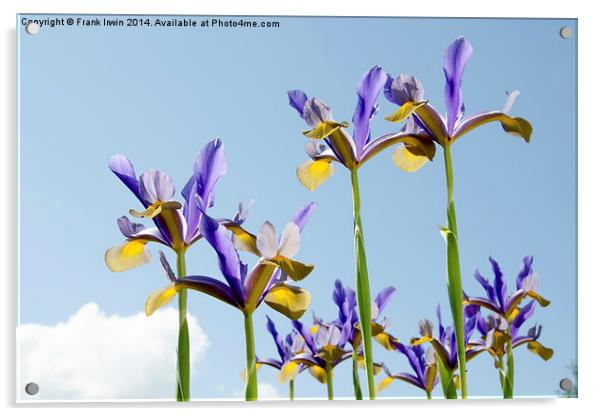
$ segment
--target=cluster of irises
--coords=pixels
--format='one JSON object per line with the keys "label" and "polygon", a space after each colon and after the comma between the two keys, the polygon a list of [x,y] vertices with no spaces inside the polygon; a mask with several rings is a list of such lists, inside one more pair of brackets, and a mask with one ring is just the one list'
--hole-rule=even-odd
{"label": "cluster of irises", "polygon": [[[455,397],[457,386],[463,399],[467,397],[466,362],[484,350],[490,353],[499,372],[505,398],[512,397],[514,374],[513,348],[523,344],[547,360],[553,353],[537,342],[542,327],[535,326],[525,335],[518,335],[519,328],[533,312],[536,302],[545,307],[549,303],[536,293],[536,276],[531,269],[531,257],[526,258],[517,282],[517,291],[508,297],[505,281],[497,264],[492,260],[495,277],[492,285],[477,272],[477,279],[487,291],[487,298],[467,296],[462,289],[457,222],[454,204],[451,144],[468,132],[484,124],[497,121],[505,131],[529,141],[533,129],[525,119],[508,115],[518,91],[509,92],[504,110],[483,112],[465,118],[461,82],[465,66],[472,54],[472,46],[463,38],[457,38],[444,53],[446,114],[439,114],[426,100],[422,83],[412,75],[390,76],[379,66],[374,66],[362,76],[357,87],[358,100],[352,119],[354,132],[348,133],[349,122],[335,120],[330,108],[320,98],[309,98],[300,90],[288,91],[289,103],[311,128],[302,133],[310,139],[305,148],[310,159],[296,169],[300,184],[313,191],[332,175],[337,162],[350,171],[353,206],[356,279],[355,291],[336,282],[333,298],[339,309],[339,317],[328,323],[315,316],[312,326],[304,326],[299,320],[310,306],[310,293],[295,284],[311,274],[314,266],[293,259],[300,249],[300,235],[316,204],[310,203],[298,209],[279,236],[273,224],[266,220],[255,235],[243,226],[252,202],[247,207],[241,203],[232,218],[219,217],[214,213],[215,187],[227,170],[223,144],[218,138],[205,145],[194,160],[192,174],[181,192],[181,203],[174,199],[175,187],[171,178],[160,170],[148,170],[138,177],[130,161],[123,155],[112,156],[108,166],[142,204],[142,210],[129,209],[133,218],[151,220],[154,225],[147,227],[124,216],[118,219],[118,226],[126,241],[106,251],[105,262],[111,271],[122,272],[152,261],[147,243],[158,243],[170,248],[176,256],[176,272],[161,251],[159,257],[169,283],[149,296],[144,307],[147,316],[178,297],[179,320],[178,325],[176,399],[183,402],[190,399],[189,337],[186,316],[189,289],[211,296],[241,311],[243,315],[246,340],[246,400],[257,400],[257,368],[263,364],[278,368],[280,381],[289,382],[293,398],[295,376],[305,370],[328,387],[328,396],[332,398],[333,368],[346,360],[352,359],[354,393],[357,400],[362,398],[359,368],[365,368],[369,399],[375,399],[377,391],[396,379],[404,380],[424,390],[429,398],[434,385],[441,383],[445,397]],[[405,344],[388,332],[389,320],[380,316],[395,289],[383,289],[372,302],[360,208],[359,169],[366,161],[394,144],[399,145],[393,154],[394,163],[403,171],[414,172],[435,158],[436,144],[443,149],[447,187],[447,226],[441,228],[447,251],[447,285],[453,325],[447,328],[442,326],[438,308],[439,336],[434,335],[431,321],[421,321],[419,337]],[[273,323],[268,317],[268,329],[274,338],[279,354],[279,359],[257,359],[255,351],[253,314],[263,302],[293,321],[293,331],[281,340]],[[187,249],[204,239],[216,256],[222,279],[188,273],[186,269]],[[397,351],[406,356],[414,373],[392,373],[385,365],[373,362],[372,338],[387,349]],[[381,94],[395,106],[385,119],[393,123],[402,123],[401,128],[374,139],[371,133],[371,123],[379,108],[377,101]],[[259,258],[252,270],[241,258],[242,251]],[[387,377],[376,387],[374,377],[383,370]],[[431,345],[425,352],[423,343]]]}
{"label": "cluster of irises", "polygon": [[[550,303],[537,292],[538,277],[532,268],[533,256],[523,258],[522,266],[516,279],[516,289],[508,294],[507,281],[496,261],[490,257],[494,277],[492,284],[476,270],[475,277],[485,292],[485,297],[464,296],[464,344],[468,362],[485,351],[492,357],[494,367],[499,373],[500,385],[504,398],[512,398],[514,383],[514,363],[513,350],[522,345],[546,361],[552,357],[553,351],[538,342],[543,327],[536,324],[526,331],[521,331],[526,321],[533,315],[536,303],[544,307]],[[296,376],[306,370],[321,383],[327,385],[328,399],[333,400],[333,372],[336,366],[348,359],[353,360],[352,370],[353,388],[356,399],[362,400],[362,392],[357,368],[366,368],[358,322],[355,293],[352,288],[343,287],[340,280],[336,280],[332,298],[338,309],[338,316],[334,321],[327,322],[314,315],[312,326],[306,326],[297,320],[292,320],[292,330],[283,339],[279,334],[272,320],[267,316],[267,329],[272,336],[278,353],[278,358],[257,358],[258,365],[267,365],[278,370],[278,382],[289,383],[289,398],[294,399],[294,381]],[[387,350],[401,354],[407,362],[411,372],[392,372],[383,362],[374,364],[374,374],[386,373],[376,389],[378,393],[396,380],[401,380],[423,391],[429,400],[436,385],[441,385],[442,396],[448,399],[455,399],[459,388],[458,361],[455,330],[451,327],[443,326],[440,305],[436,307],[437,329],[428,318],[418,323],[419,335],[404,342],[390,332],[391,319],[382,315],[395,290],[392,286],[379,291],[371,306],[372,337]]]}

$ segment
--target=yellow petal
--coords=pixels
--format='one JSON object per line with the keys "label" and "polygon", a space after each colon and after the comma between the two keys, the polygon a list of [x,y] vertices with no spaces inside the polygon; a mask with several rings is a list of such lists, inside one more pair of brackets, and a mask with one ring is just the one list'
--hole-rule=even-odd
{"label": "yellow petal", "polygon": [[400,122],[404,120],[408,117],[418,108],[426,104],[426,101],[417,102],[409,101],[402,105],[392,114],[386,117],[385,116],[385,120],[392,122]]}
{"label": "yellow petal", "polygon": [[286,383],[294,379],[298,375],[299,371],[299,365],[292,361],[290,361],[283,365],[279,373],[278,374],[277,379],[279,383]]}
{"label": "yellow petal", "polygon": [[432,340],[432,337],[427,335],[420,338],[413,338],[410,340],[410,344],[413,346],[415,346],[420,345],[424,343],[429,342]]}
{"label": "yellow petal", "polygon": [[128,270],[149,262],[151,258],[150,252],[145,248],[146,241],[142,240],[134,240],[128,241],[109,249],[105,252],[105,263],[110,270],[115,272],[119,272]]}
{"label": "yellow petal", "polygon": [[290,319],[295,320],[299,319],[309,307],[311,299],[310,293],[298,287],[281,284],[276,285],[270,290],[265,298],[265,302],[272,308],[286,316]]}
{"label": "yellow petal", "polygon": [[296,281],[302,280],[310,274],[314,268],[314,266],[309,264],[305,264],[280,255],[279,255],[269,261],[273,262],[278,265],[279,268],[288,276],[293,280]]}
{"label": "yellow petal", "polygon": [[325,384],[327,380],[326,373],[326,372],[322,367],[315,365],[311,365],[308,370],[312,376],[316,378],[320,383]]}
{"label": "yellow petal", "polygon": [[177,293],[176,285],[172,284],[163,289],[159,289],[151,294],[147,299],[145,305],[145,313],[148,317],[155,311],[161,307],[166,305],[170,303],[173,299]]}
{"label": "yellow petal", "polygon": [[394,152],[392,157],[396,165],[402,170],[406,172],[414,172],[420,168],[429,160],[428,157],[424,156],[415,155],[407,149],[407,147],[401,144]]}
{"label": "yellow petal", "polygon": [[148,207],[145,211],[139,212],[133,209],[129,209],[129,213],[136,218],[147,218],[151,219],[159,215],[162,211],[171,209],[174,210],[180,209],[182,206],[179,202],[175,201],[161,202],[163,201],[156,201]]}
{"label": "yellow petal", "polygon": [[297,177],[301,184],[311,191],[313,191],[330,177],[334,172],[334,168],[328,160],[320,159],[315,161],[309,160],[300,165],[297,169]]}
{"label": "yellow petal", "polygon": [[393,379],[393,377],[386,377],[380,382],[376,389],[376,392],[379,393],[386,388],[392,383]]}
{"label": "yellow petal", "polygon": [[544,347],[543,345],[536,341],[530,341],[527,346],[529,351],[530,351],[539,356],[546,361],[547,361],[551,358],[552,358],[554,352],[552,349]]}
{"label": "yellow petal", "polygon": [[316,140],[323,139],[342,127],[348,127],[348,123],[339,123],[332,121],[325,121],[318,124],[314,129],[305,131],[302,133],[307,137]]}
{"label": "yellow petal", "polygon": [[374,337],[377,342],[388,350],[393,350],[394,348],[392,344],[393,339],[390,335],[385,332],[382,332],[378,334],[374,336]]}
{"label": "yellow petal", "polygon": [[535,300],[543,307],[547,307],[551,302],[540,295],[534,291],[529,291],[527,294],[528,297],[530,297]]}

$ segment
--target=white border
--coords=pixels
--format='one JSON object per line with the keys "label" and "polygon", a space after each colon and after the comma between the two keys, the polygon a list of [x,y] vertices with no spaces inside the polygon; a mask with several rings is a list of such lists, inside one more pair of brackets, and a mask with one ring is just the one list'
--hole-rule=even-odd
{"label": "white border", "polygon": [[[178,407],[178,414],[211,414],[230,410],[256,413],[297,415],[328,407],[353,414],[372,411],[403,413],[428,412],[443,412],[447,415],[481,412],[491,415],[536,411],[554,415],[572,413],[590,414],[596,403],[596,386],[602,384],[596,376],[602,370],[598,356],[602,342],[599,305],[602,292],[596,236],[602,229],[602,212],[600,179],[602,175],[600,162],[602,134],[597,128],[602,91],[600,79],[601,62],[599,42],[602,38],[600,17],[594,2],[562,1],[530,2],[523,0],[507,0],[499,2],[448,0],[423,2],[371,0],[353,6],[349,0],[253,1],[146,0],[143,5],[140,0],[56,0],[52,2],[37,0],[5,0],[1,2],[3,99],[0,103],[0,125],[3,130],[0,193],[4,198],[5,213],[2,217],[3,237],[0,248],[0,262],[6,270],[2,277],[3,331],[0,394],[2,407],[11,407],[7,415],[19,410],[28,413],[44,408],[44,413],[79,414],[84,406],[86,414],[100,415],[110,411],[144,412],[151,415],[173,408],[173,404],[156,402],[133,405],[128,403],[86,405],[72,402],[67,409],[62,405],[15,405],[14,354],[16,275],[15,221],[16,217],[16,140],[15,13],[102,13],[264,15],[339,15],[473,17],[550,17],[579,19],[579,210],[579,370],[580,399],[574,400],[517,400],[510,402],[479,400],[462,403],[412,401],[348,402],[329,403],[319,402],[296,402],[295,406],[282,402],[270,402],[259,404],[203,402]],[[562,122],[563,114],[557,114],[558,122]],[[550,238],[555,233],[550,223]]]}

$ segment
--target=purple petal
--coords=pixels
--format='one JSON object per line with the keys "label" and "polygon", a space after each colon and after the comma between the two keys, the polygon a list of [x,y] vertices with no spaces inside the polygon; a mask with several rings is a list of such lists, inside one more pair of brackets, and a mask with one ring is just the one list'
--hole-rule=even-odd
{"label": "purple petal", "polygon": [[193,174],[188,181],[182,190],[181,194],[184,199],[183,214],[187,226],[187,230],[185,238],[186,242],[190,243],[198,233],[198,226],[201,212],[195,199],[197,185],[196,176]]}
{"label": "purple petal", "polygon": [[413,349],[401,343],[395,345],[398,351],[406,356],[410,365],[414,371],[421,383],[424,384],[422,379],[423,373],[419,358],[418,357]]}
{"label": "purple petal", "polygon": [[267,365],[280,370],[282,366],[284,363],[274,359],[270,358],[256,358],[256,363],[264,365]]}
{"label": "purple petal", "polygon": [[165,271],[168,278],[173,282],[177,280],[175,275],[163,251],[159,251],[160,262],[162,266]]}
{"label": "purple petal", "polygon": [[357,89],[358,101],[353,118],[354,127],[353,138],[355,142],[358,155],[362,154],[364,147],[369,140],[370,136],[370,122],[373,116],[376,112],[378,108],[376,101],[387,80],[387,76],[380,66],[374,66],[369,71],[364,74],[358,84]]}
{"label": "purple petal", "polygon": [[494,274],[494,287],[496,296],[499,303],[500,309],[505,312],[506,304],[506,285],[504,277],[498,263],[491,257],[489,258]]}
{"label": "purple petal", "polygon": [[325,121],[333,121],[333,116],[330,107],[318,98],[314,97],[306,101],[303,112],[303,117],[306,122],[309,126],[314,127],[321,123]]}
{"label": "purple petal", "polygon": [[157,170],[148,170],[141,175],[139,180],[140,194],[144,200],[151,204],[160,201],[164,202],[171,201],[175,193],[175,188],[172,180],[165,172]]}
{"label": "purple petal", "polygon": [[481,275],[478,269],[475,272],[474,276],[475,278],[481,285],[485,290],[487,295],[487,297],[490,301],[494,302],[495,300],[495,294],[494,289],[493,287],[485,277]]}
{"label": "purple petal", "polygon": [[131,238],[138,233],[144,229],[144,224],[135,223],[131,222],[128,217],[122,216],[117,220],[119,229],[124,236],[128,238]]}
{"label": "purple petal", "polygon": [[530,301],[530,302],[520,309],[520,310],[513,320],[510,329],[511,335],[512,337],[516,336],[517,332],[527,319],[531,317],[534,313],[535,309],[535,301]]}
{"label": "purple petal", "polygon": [[222,273],[231,288],[235,298],[239,304],[243,304],[241,269],[242,265],[238,253],[235,248],[226,228],[217,221],[204,213],[201,217],[199,228],[200,232],[217,253],[219,266]]}
{"label": "purple petal", "polygon": [[303,118],[304,108],[305,104],[307,100],[307,95],[303,91],[299,90],[293,90],[289,91],[288,90],[289,105],[295,109],[298,112],[299,116]]}
{"label": "purple petal", "polygon": [[142,203],[146,208],[148,205],[140,195],[139,184],[133,166],[129,160],[123,155],[117,154],[110,157],[108,167],[130,190]]}
{"label": "purple petal", "polygon": [[443,64],[443,68],[446,82],[444,92],[447,111],[447,128],[449,132],[453,132],[457,121],[461,117],[461,113],[463,105],[461,86],[464,69],[473,52],[472,45],[461,36],[453,42],[447,49],[444,55]]}
{"label": "purple petal", "polygon": [[187,288],[199,291],[203,293],[207,294],[232,306],[240,309],[243,307],[242,303],[237,300],[236,296],[231,287],[216,279],[204,276],[188,276],[176,280],[176,284],[181,285]]}
{"label": "purple petal", "polygon": [[521,270],[520,270],[516,280],[516,286],[517,290],[521,289],[522,287],[522,283],[525,278],[530,275],[532,271],[533,257],[534,256],[528,256],[524,257],[522,266]]}
{"label": "purple petal", "polygon": [[273,321],[266,314],[267,322],[266,327],[272,336],[275,344],[276,344],[277,349],[282,361],[284,361],[288,358],[284,350],[282,340],[277,330]]}
{"label": "purple petal", "polygon": [[379,316],[389,302],[392,296],[396,290],[394,287],[388,287],[380,291],[376,297],[375,302],[378,308],[378,315],[375,319]]}
{"label": "purple petal", "polygon": [[317,348],[312,335],[308,328],[304,326],[301,322],[297,320],[293,320],[292,323],[293,328],[303,337],[306,343],[312,354],[317,354]]}
{"label": "purple petal", "polygon": [[315,202],[312,202],[298,209],[293,215],[291,221],[298,226],[300,232],[302,231],[306,223],[313,212],[317,205]]}
{"label": "purple petal", "polygon": [[170,245],[164,237],[159,229],[155,227],[148,228],[144,228],[143,224],[132,223],[126,216],[122,216],[117,220],[119,229],[126,238],[131,239],[142,239],[152,241],[166,245]]}
{"label": "purple petal", "polygon": [[484,336],[487,334],[488,330],[485,320],[481,314],[480,313],[477,319],[477,328],[480,333]]}
{"label": "purple petal", "polygon": [[416,102],[424,101],[424,89],[422,83],[412,75],[408,75],[402,74],[394,78],[387,74],[387,80],[384,87],[384,95],[389,101],[400,106],[409,101]]}
{"label": "purple petal", "polygon": [[213,206],[214,200],[214,195],[213,190],[218,180],[227,173],[227,165],[224,152],[224,147],[220,139],[214,139],[203,147],[195,159],[193,169],[196,176],[197,186],[197,192],[200,198],[201,204],[200,209],[204,211]]}

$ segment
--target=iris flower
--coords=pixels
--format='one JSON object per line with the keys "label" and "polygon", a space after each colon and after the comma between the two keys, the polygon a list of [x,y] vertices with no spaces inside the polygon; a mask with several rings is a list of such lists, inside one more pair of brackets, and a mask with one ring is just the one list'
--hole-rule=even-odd
{"label": "iris flower", "polygon": [[[455,373],[459,366],[459,360],[457,352],[457,339],[455,330],[450,326],[444,327],[442,323],[440,306],[438,305],[436,309],[436,313],[438,324],[438,333],[434,335],[434,329],[433,324],[430,320],[426,319],[419,322],[419,328],[420,338],[413,338],[410,342],[411,346],[417,346],[427,342],[431,344],[436,353],[437,363],[443,393],[446,398],[451,399],[457,398],[456,389],[458,385]],[[478,318],[480,315],[479,306],[472,305],[468,305],[464,308],[463,315],[463,332],[464,342],[461,342],[465,350],[469,344],[470,339],[476,327]],[[468,350],[466,355],[467,361],[475,357],[479,352]]]}
{"label": "iris flower", "polygon": [[[338,317],[332,324],[337,325],[352,348],[353,354],[353,380],[356,399],[361,400],[362,396],[361,388],[358,371],[358,367],[366,366],[362,346],[361,332],[358,328],[359,324],[356,308],[356,295],[354,290],[348,287],[344,287],[338,278],[335,282],[335,287],[332,297],[339,310]],[[390,324],[390,320],[386,317],[379,322],[382,312],[390,300],[395,291],[394,287],[387,287],[379,292],[372,305],[371,317],[372,335],[379,343],[389,350],[393,349],[392,344],[393,337],[389,334],[386,331]],[[380,370],[380,368],[375,362],[373,371],[377,374]]]}
{"label": "iris flower", "polygon": [[[499,122],[505,132],[520,137],[529,142],[532,132],[532,125],[526,120],[519,117],[513,117],[508,114],[519,91],[514,91],[508,94],[506,104],[502,110],[481,112],[467,117],[464,116],[464,105],[461,88],[463,74],[468,61],[474,50],[468,41],[461,36],[447,48],[443,60],[443,67],[445,78],[444,94],[446,109],[445,117],[439,113],[424,100],[424,93],[422,85],[414,76],[402,75],[395,78],[389,76],[385,84],[384,93],[387,99],[398,106],[397,110],[386,119],[393,122],[403,121],[407,113],[411,110],[411,121],[403,128],[404,132],[422,137],[426,135],[435,143],[443,147],[447,187],[447,226],[441,230],[447,244],[447,268],[449,297],[455,329],[462,340],[462,287],[459,256],[457,223],[454,202],[454,188],[451,147],[460,137],[482,125],[493,122]],[[425,156],[432,158],[433,154],[424,155],[411,146],[406,145],[396,151],[394,158],[401,170],[414,170],[426,161]],[[458,346],[462,397],[467,398],[466,361],[464,345],[460,342]]]}
{"label": "iris flower", "polygon": [[297,331],[293,330],[283,338],[279,334],[273,321],[267,315],[267,329],[272,336],[278,352],[278,358],[275,359],[271,358],[257,358],[257,364],[270,366],[278,370],[278,381],[281,383],[289,382],[289,399],[294,400],[294,381],[297,375],[307,367],[292,360],[295,355],[308,351],[304,339]]}
{"label": "iris flower", "polygon": [[[262,302],[291,319],[299,319],[308,307],[310,302],[310,294],[301,288],[288,283],[288,277],[296,281],[302,280],[313,270],[313,266],[294,261],[290,258],[296,254],[300,247],[300,234],[316,204],[312,203],[303,207],[294,214],[293,219],[286,227],[278,243],[274,227],[268,221],[262,225],[256,237],[240,227],[231,233],[224,225],[204,212],[201,212],[199,227],[201,233],[217,254],[220,270],[226,282],[207,276],[191,275],[171,280],[168,286],[151,294],[147,300],[145,307],[146,313],[150,315],[158,308],[167,304],[172,300],[176,293],[184,289],[191,289],[204,293],[240,310],[243,314],[246,339],[247,373],[246,400],[257,400],[256,358],[252,315]],[[242,262],[232,237],[238,233],[245,237],[245,248],[250,248],[261,256],[253,269],[249,271],[246,263]],[[286,275],[279,272],[281,269]]]}
{"label": "iris flower", "polygon": [[311,141],[306,144],[306,152],[310,159],[297,168],[297,177],[304,186],[313,191],[334,173],[333,163],[339,163],[350,170],[353,200],[357,300],[358,305],[360,326],[363,341],[370,399],[374,399],[375,395],[373,373],[372,344],[370,335],[371,325],[371,300],[364,242],[360,211],[360,197],[358,173],[359,167],[369,159],[384,149],[396,143],[403,143],[418,154],[432,158],[436,149],[429,136],[410,133],[403,131],[384,135],[376,139],[371,139],[370,122],[378,110],[377,99],[386,84],[387,76],[380,66],[374,66],[362,76],[357,86],[358,101],[352,119],[354,127],[352,135],[347,132],[348,122],[336,121],[330,108],[318,98],[308,98],[304,92],[299,90],[288,91],[289,103],[312,129],[302,132]]}
{"label": "iris flower", "polygon": [[395,349],[406,357],[411,367],[414,374],[404,372],[392,373],[385,365],[384,370],[387,375],[380,383],[377,390],[380,392],[391,384],[393,380],[397,379],[413,385],[419,388],[425,392],[428,399],[431,399],[432,390],[438,382],[436,356],[434,349],[430,347],[425,351],[421,345],[406,345],[396,341],[394,344]]}
{"label": "iris flower", "polygon": [[353,352],[345,348],[347,341],[346,337],[338,326],[333,324],[322,323],[310,328],[306,327],[299,320],[293,320],[293,328],[304,338],[306,345],[309,351],[300,353],[294,356],[292,360],[307,367],[310,374],[316,378],[321,384],[327,383],[328,400],[333,400],[333,369],[339,364],[352,357]]}
{"label": "iris flower", "polygon": [[[522,265],[516,279],[516,290],[512,293],[508,293],[506,280],[499,265],[493,258],[489,258],[494,276],[493,284],[477,270],[475,274],[475,278],[486,292],[486,298],[465,296],[465,303],[469,305],[476,305],[487,309],[493,313],[486,321],[481,315],[477,322],[477,327],[483,338],[473,343],[472,348],[478,351],[487,351],[494,357],[496,366],[500,372],[504,398],[512,398],[513,394],[514,374],[514,363],[513,348],[527,343],[528,349],[547,361],[553,354],[553,350],[546,348],[538,342],[542,327],[536,325],[528,330],[527,335],[519,335],[519,330],[526,320],[534,314],[536,302],[544,308],[551,303],[537,292],[538,282],[538,275],[532,270],[533,256],[528,256],[523,259]],[[504,365],[504,355],[507,359]],[[527,299],[528,303],[522,305]]]}
{"label": "iris flower", "polygon": [[[214,204],[214,188],[218,180],[226,173],[227,168],[222,141],[215,139],[204,146],[194,160],[192,175],[182,190],[183,205],[174,200],[175,187],[171,178],[164,172],[157,170],[147,170],[138,179],[133,166],[125,156],[118,154],[111,157],[109,163],[110,170],[119,178],[141,203],[144,209],[140,212],[132,209],[128,212],[136,218],[147,218],[153,220],[154,226],[148,228],[141,224],[132,222],[125,216],[120,217],[117,222],[120,230],[126,239],[123,243],[107,250],[105,254],[105,263],[111,271],[120,272],[128,270],[149,262],[152,257],[147,247],[148,242],[158,243],[172,249],[177,255],[177,268],[178,276],[182,277],[186,275],[185,254],[188,248],[202,237],[199,227],[200,211],[209,209]],[[179,325],[177,391],[177,398],[180,402],[189,400],[189,380],[188,329],[186,317],[187,290],[181,290],[179,296]],[[241,205],[233,220],[223,220],[223,223],[238,227],[244,220],[247,212]]]}

